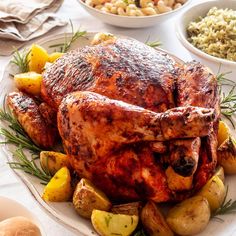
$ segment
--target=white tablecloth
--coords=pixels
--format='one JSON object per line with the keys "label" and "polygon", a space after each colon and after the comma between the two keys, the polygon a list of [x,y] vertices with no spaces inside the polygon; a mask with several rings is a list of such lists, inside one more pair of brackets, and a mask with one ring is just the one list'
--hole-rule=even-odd
{"label": "white tablecloth", "polygon": [[[144,42],[149,38],[150,41],[160,40],[162,43],[162,48],[167,50],[184,60],[191,60],[191,56],[183,46],[179,43],[175,33],[175,22],[176,18],[173,18],[168,21],[154,27],[142,29],[129,29],[119,28],[108,25],[102,23],[85,12],[75,0],[66,0],[58,13],[63,18],[68,20],[71,19],[75,28],[80,26],[88,31],[103,31],[130,36]],[[48,236],[73,236],[74,234],[66,229],[51,218],[42,210],[24,185],[22,183],[15,175],[6,163],[6,158],[2,150],[0,148],[0,195],[9,197],[18,201],[34,212],[41,222]],[[0,57],[0,78],[2,78],[2,74],[5,66],[9,61],[10,57]],[[54,30],[53,33],[62,32],[66,32],[65,28],[57,30]],[[68,30],[69,32],[69,25]]]}

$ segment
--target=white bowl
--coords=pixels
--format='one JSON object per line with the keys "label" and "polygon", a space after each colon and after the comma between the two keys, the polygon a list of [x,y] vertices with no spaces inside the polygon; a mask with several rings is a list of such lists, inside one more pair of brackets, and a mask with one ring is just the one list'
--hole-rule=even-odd
{"label": "white bowl", "polygon": [[173,16],[180,12],[180,11],[188,6],[192,0],[187,0],[187,2],[181,7],[172,11],[165,13],[149,16],[122,16],[103,12],[90,6],[86,4],[81,0],[77,0],[80,4],[88,13],[97,18],[103,22],[111,25],[128,28],[140,28],[153,26],[165,21],[169,19]]}
{"label": "white bowl", "polygon": [[217,71],[219,67],[222,72],[235,72],[228,75],[228,78],[234,79],[236,70],[236,62],[231,61],[224,59],[218,58],[210,55],[202,51],[191,44],[187,39],[187,32],[186,30],[189,23],[196,20],[200,16],[204,17],[211,8],[215,6],[219,8],[224,8],[222,9],[228,8],[236,10],[236,0],[210,0],[206,1],[202,1],[197,3],[193,5],[184,12],[181,15],[177,21],[176,26],[177,37],[186,49],[187,49],[192,53],[192,57],[197,60],[210,67],[213,71]]}
{"label": "white bowl", "polygon": [[25,207],[16,201],[12,200],[12,199],[1,196],[0,197],[0,221],[2,221],[9,218],[18,216],[22,216],[27,218],[37,225],[39,228],[41,232],[42,236],[46,236],[46,235],[41,224],[34,214]]}

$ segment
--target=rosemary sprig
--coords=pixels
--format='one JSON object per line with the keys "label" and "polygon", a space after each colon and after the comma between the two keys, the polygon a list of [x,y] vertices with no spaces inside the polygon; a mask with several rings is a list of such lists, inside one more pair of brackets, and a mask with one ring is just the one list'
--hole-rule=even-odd
{"label": "rosemary sprig", "polygon": [[226,78],[227,75],[232,73],[231,70],[230,72],[220,73],[217,74],[216,79],[217,79],[218,85],[223,86],[221,85],[231,86],[235,86],[236,84],[235,82]]}
{"label": "rosemary sprig", "polygon": [[5,137],[5,141],[0,142],[0,144],[14,144],[18,146],[22,146],[22,148],[25,148],[33,152],[34,153],[38,153],[43,150],[42,149],[35,145],[25,132],[20,124],[15,117],[11,114],[5,111],[0,109],[0,121],[3,121],[7,123],[10,130],[9,130],[5,128],[0,128],[0,135],[2,135]]}
{"label": "rosemary sprig", "polygon": [[30,49],[29,51],[25,51],[25,50],[21,53],[16,49],[14,54],[13,57],[13,59],[9,62],[16,65],[17,67],[18,65],[19,70],[21,73],[28,72],[29,70],[29,63],[28,56],[30,52]]}
{"label": "rosemary sprig", "polygon": [[[234,128],[235,128],[235,126],[232,120],[232,117],[236,111],[236,96],[235,92],[236,84],[235,82],[226,78],[226,75],[231,73],[232,72],[227,72],[225,73],[218,73],[218,75],[216,76],[219,87],[220,101],[221,114],[227,118],[230,121]],[[231,88],[228,94],[225,94],[222,90],[222,86],[226,86],[231,87]]]}
{"label": "rosemary sprig", "polygon": [[163,44],[159,41],[154,41],[152,42],[146,42],[146,45],[151,46],[149,47],[155,48],[160,46]]}
{"label": "rosemary sprig", "polygon": [[69,40],[68,42],[68,38],[65,36],[65,42],[63,43],[55,44],[50,46],[50,48],[58,48],[59,46],[59,50],[58,51],[63,53],[67,52],[70,48],[72,43],[76,41],[78,38],[86,36],[87,32],[88,31],[80,31],[80,29],[75,32],[74,33],[74,28],[72,23],[70,19],[70,21],[72,36]]}
{"label": "rosemary sprig", "polygon": [[234,214],[236,213],[236,200],[234,201],[231,199],[229,199],[226,203],[226,199],[228,194],[228,187],[227,185],[226,192],[223,203],[222,204],[220,207],[220,208],[217,209],[212,216],[213,217],[219,218],[215,216],[219,215]]}
{"label": "rosemary sprig", "polygon": [[150,37],[150,35],[149,35],[145,43],[146,45],[151,47],[154,48],[161,46],[162,44],[159,40],[153,41],[149,41]]}
{"label": "rosemary sprig", "polygon": [[42,184],[46,184],[50,181],[51,177],[51,175],[50,175],[43,170],[39,168],[35,162],[35,159],[33,158],[30,160],[27,158],[22,149],[22,147],[20,147],[13,153],[13,157],[19,161],[15,162],[10,162],[8,163],[12,169],[16,169],[21,170],[25,172],[38,178],[43,181]]}
{"label": "rosemary sprig", "polygon": [[235,86],[233,86],[229,92],[230,93],[226,94],[222,92],[221,100],[220,105],[221,103],[221,113],[226,116],[232,116],[236,110],[236,99]]}

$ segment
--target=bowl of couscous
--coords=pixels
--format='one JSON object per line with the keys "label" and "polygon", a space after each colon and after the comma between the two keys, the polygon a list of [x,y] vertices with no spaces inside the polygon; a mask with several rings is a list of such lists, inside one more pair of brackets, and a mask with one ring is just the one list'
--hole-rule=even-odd
{"label": "bowl of couscous", "polygon": [[193,58],[198,60],[212,68],[216,73],[219,68],[223,72],[233,72],[227,76],[234,80],[236,69],[236,0],[230,0],[225,1],[219,0],[210,0],[208,1],[200,1],[189,8],[181,15],[176,24],[176,29],[177,35],[180,41],[185,48],[190,51]]}
{"label": "bowl of couscous", "polygon": [[105,23],[116,26],[128,28],[140,28],[152,26],[159,24],[159,23],[169,19],[178,13],[183,9],[187,7],[192,0],[77,0],[80,4],[87,12],[100,20]]}

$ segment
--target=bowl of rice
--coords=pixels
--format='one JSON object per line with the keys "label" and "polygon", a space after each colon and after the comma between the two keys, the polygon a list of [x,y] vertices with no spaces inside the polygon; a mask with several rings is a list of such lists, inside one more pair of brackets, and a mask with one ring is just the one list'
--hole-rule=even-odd
{"label": "bowl of rice", "polygon": [[193,58],[204,63],[210,67],[216,72],[220,67],[222,72],[235,72],[230,75],[231,78],[235,77],[236,63],[236,0],[209,0],[207,1],[201,1],[196,3],[181,15],[176,24],[177,37],[185,48],[190,51]]}
{"label": "bowl of rice", "polygon": [[165,21],[176,15],[189,5],[192,0],[77,0],[82,7],[90,14],[105,23],[116,26],[128,28],[140,28],[153,26]]}

